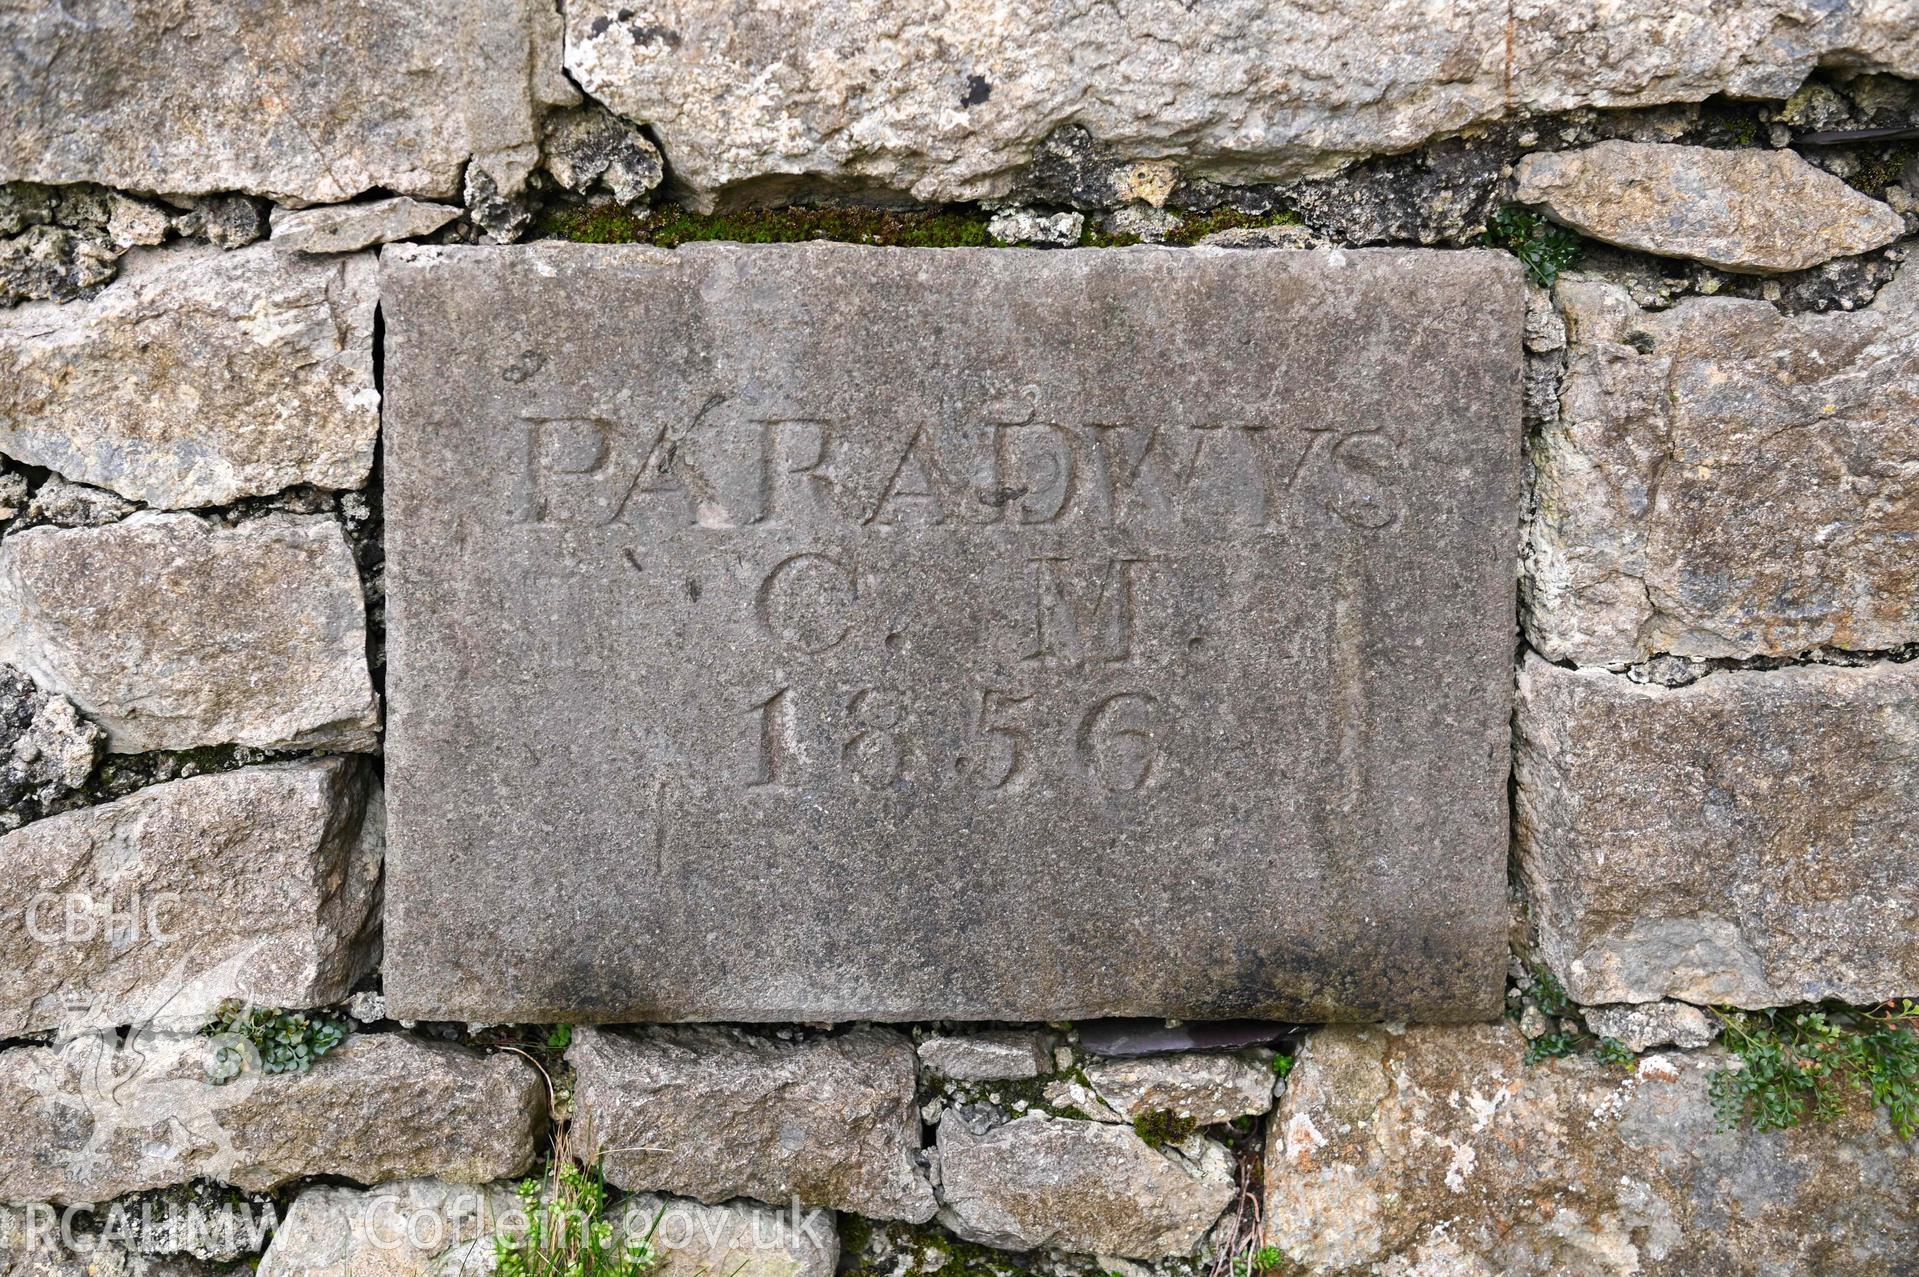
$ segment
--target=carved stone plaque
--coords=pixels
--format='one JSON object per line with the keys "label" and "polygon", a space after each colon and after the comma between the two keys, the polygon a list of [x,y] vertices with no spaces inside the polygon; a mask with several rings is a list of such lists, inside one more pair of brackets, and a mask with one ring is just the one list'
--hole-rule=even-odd
{"label": "carved stone plaque", "polygon": [[1462,1019],[1496,1015],[1505,963],[1506,789],[1519,482],[1522,283],[1512,259],[1480,251],[898,250],[829,245],[660,249],[547,244],[510,248],[398,248],[383,255],[391,714],[386,992],[396,1016],[475,1021],[1055,1019],[1121,1015]]}

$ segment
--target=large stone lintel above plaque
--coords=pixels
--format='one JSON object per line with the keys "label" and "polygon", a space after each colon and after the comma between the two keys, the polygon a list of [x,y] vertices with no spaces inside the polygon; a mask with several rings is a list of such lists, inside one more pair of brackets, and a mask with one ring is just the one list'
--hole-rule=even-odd
{"label": "large stone lintel above plaque", "polygon": [[391,697],[387,994],[397,1016],[480,1021],[1054,1019],[1108,1016],[1473,1019],[1497,1014],[1505,963],[1506,793],[1520,467],[1521,272],[1501,254],[1439,251],[897,250],[836,245],[607,247],[547,243],[513,248],[394,248],[383,254]]}

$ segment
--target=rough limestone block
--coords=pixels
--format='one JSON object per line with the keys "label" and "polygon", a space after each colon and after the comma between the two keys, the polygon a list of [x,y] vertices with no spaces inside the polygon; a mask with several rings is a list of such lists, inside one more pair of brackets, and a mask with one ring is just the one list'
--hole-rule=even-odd
{"label": "rough limestone block", "polygon": [[1890,664],[1720,672],[1678,689],[1639,684],[1602,670],[1566,670],[1529,656],[1520,670],[1516,761],[1517,858],[1545,962],[1579,1004],[1646,1002],[1662,999],[1756,1007],[1831,999],[1872,1004],[1919,988],[1919,730],[1919,666]]}
{"label": "rough limestone block", "polygon": [[305,209],[276,208],[270,216],[273,247],[281,251],[314,254],[343,253],[432,233],[459,215],[460,207],[400,197],[370,202]]}
{"label": "rough limestone block", "polygon": [[378,273],[370,254],[317,262],[259,245],[229,252],[203,247],[135,253],[127,258],[120,277],[93,300],[77,304],[40,303],[0,313],[0,453],[150,505],[175,508],[222,504],[300,484],[342,489],[362,487],[368,478],[378,433],[379,401],[372,374],[372,337]]}
{"label": "rough limestone block", "polygon": [[1201,1136],[1154,1149],[1128,1127],[1033,1114],[978,1134],[954,1116],[939,1127],[940,1222],[968,1240],[1017,1251],[1039,1247],[1150,1260],[1190,1255],[1235,1196],[1232,1158],[1222,1146]]}
{"label": "rough limestone block", "polygon": [[1222,1123],[1241,1116],[1261,1114],[1273,1107],[1273,1077],[1270,1053],[1196,1053],[1135,1059],[1091,1061],[1083,1069],[1084,1082],[1105,1109],[1127,1122],[1148,1114],[1164,1114],[1205,1125]]}
{"label": "rough limestone block", "polygon": [[0,136],[0,181],[77,182],[180,194],[243,191],[295,202],[339,202],[374,188],[433,199],[454,196],[469,158],[504,189],[517,190],[537,161],[538,119],[543,106],[578,100],[559,72],[560,24],[551,0],[363,0],[347,5],[318,0],[234,4],[211,0],[133,0],[105,6],[17,3],[0,6],[0,114],[10,125]]}
{"label": "rough limestone block", "polygon": [[717,1206],[651,1194],[636,1194],[625,1199],[614,1214],[618,1234],[635,1241],[649,1240],[658,1260],[649,1277],[834,1277],[840,1252],[837,1224],[831,1211],[771,1207],[742,1199]]}
{"label": "rough limestone block", "polygon": [[511,1053],[486,1056],[452,1044],[422,1042],[398,1034],[354,1036],[303,1074],[264,1076],[254,1070],[223,1086],[209,1086],[208,1069],[220,1039],[137,1032],[124,1044],[108,1033],[78,1037],[58,1047],[22,1047],[0,1052],[0,1112],[17,1115],[9,1139],[0,1145],[0,1202],[102,1202],[121,1194],[204,1178],[264,1192],[305,1176],[327,1174],[370,1184],[425,1176],[479,1184],[520,1174],[532,1163],[544,1124],[547,1095],[539,1070]]}
{"label": "rough limestone block", "polygon": [[697,196],[780,200],[798,189],[879,187],[934,202],[1002,196],[1045,135],[1063,122],[1076,122],[1132,159],[1172,159],[1227,180],[1279,179],[1320,171],[1356,155],[1398,151],[1502,117],[1600,107],[1699,101],[1716,94],[1784,99],[1817,64],[1842,55],[1847,66],[1919,75],[1919,48],[1908,3],[1890,0],[1809,7],[1794,0],[1622,0],[1599,8],[1544,0],[1388,0],[1370,5],[1171,0],[1039,7],[998,0],[901,7],[886,0],[771,5],[756,0],[577,0],[567,5],[566,66],[585,91],[623,116],[652,124],[678,178]]}
{"label": "rough limestone block", "polygon": [[44,688],[68,697],[107,731],[111,752],[130,753],[218,744],[370,750],[377,747],[378,710],[367,667],[364,602],[354,557],[339,524],[327,516],[274,515],[223,528],[188,514],[142,513],[103,528],[30,529],[0,542],[0,659],[20,667]]}
{"label": "rough limestone block", "polygon": [[1377,1273],[1609,1277],[1767,1277],[1786,1273],[1841,1277],[1892,1277],[1907,1270],[1919,1217],[1919,1145],[1895,1138],[1883,1114],[1856,1110],[1833,1124],[1766,1133],[1719,1129],[1708,1096],[1709,1077],[1728,1063],[1723,1052],[1647,1056],[1632,1073],[1604,1065],[1587,1054],[1526,1065],[1524,1036],[1504,1024],[1406,1030],[1332,1028],[1309,1039],[1268,1128],[1264,1237],[1308,1277],[1359,1277]]}
{"label": "rough limestone block", "polygon": [[1543,207],[1554,219],[1607,243],[1663,256],[1687,258],[1734,272],[1767,274],[1803,270],[1833,259],[1878,248],[1904,235],[1904,219],[1887,205],[1854,189],[1788,150],[1723,150],[1703,147],[1608,140],[1580,150],[1536,153],[1523,157],[1515,169],[1515,200]]}
{"label": "rough limestone block", "polygon": [[0,837],[0,871],[20,905],[0,915],[0,1037],[58,1028],[69,1033],[132,1024],[191,1031],[227,997],[284,1009],[321,1006],[343,999],[374,961],[382,822],[372,770],[358,758],[329,758],[241,769],[157,784],[116,801],[49,817]]}
{"label": "rough limestone block", "polygon": [[504,250],[404,247],[383,253],[392,806],[385,990],[399,1016],[480,1021],[1079,1019],[1111,1015],[1339,1019],[1488,1017],[1501,1003],[1523,283],[1511,256],[1476,251],[885,250],[848,245],[627,247],[542,243]]}
{"label": "rough limestone block", "polygon": [[954,1081],[984,1081],[1034,1078],[1052,1070],[1053,1064],[1049,1035],[1037,1031],[1007,1030],[950,1036],[942,1035],[931,1036],[919,1042],[917,1051],[923,1067]]}
{"label": "rough limestone block", "polygon": [[923,1222],[935,1212],[932,1190],[914,1158],[920,1149],[915,1057],[910,1041],[893,1031],[868,1027],[794,1043],[704,1027],[652,1029],[632,1034],[590,1030],[578,1031],[566,1058],[577,1069],[576,1102],[603,1154],[607,1182],[626,1189],[670,1192],[714,1205],[741,1196],[781,1205],[793,1200],[878,1218]]}
{"label": "rough limestone block", "polygon": [[466,1184],[430,1179],[410,1179],[364,1190],[326,1185],[305,1188],[287,1209],[257,1267],[257,1277],[482,1277],[495,1269],[494,1235],[523,1235],[529,1214],[509,1184]]}
{"label": "rough limestone block", "polygon": [[1820,645],[1876,651],[1919,639],[1919,490],[1911,475],[1919,447],[1919,271],[1909,265],[1860,312],[1786,315],[1762,301],[1694,297],[1661,312],[1642,311],[1617,285],[1588,280],[1563,280],[1556,292],[1568,322],[1569,346],[1558,417],[1546,422],[1534,445],[1537,510],[1529,529],[1523,586],[1527,636],[1549,658],[1590,664],[1638,662],[1660,653],[1712,657],[1795,654]]}

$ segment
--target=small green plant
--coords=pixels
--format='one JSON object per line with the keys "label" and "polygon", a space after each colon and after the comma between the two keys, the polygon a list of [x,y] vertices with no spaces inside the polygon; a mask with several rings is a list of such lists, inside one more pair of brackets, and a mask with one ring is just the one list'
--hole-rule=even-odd
{"label": "small green plant", "polygon": [[1279,1078],[1287,1078],[1293,1070],[1297,1057],[1289,1054],[1276,1054],[1272,1062],[1272,1070]]}
{"label": "small green plant", "polygon": [[1552,1018],[1565,1018],[1573,1016],[1577,1009],[1561,983],[1546,967],[1535,965],[1531,970],[1533,982],[1531,992],[1532,999],[1542,1013]]}
{"label": "small green plant", "polygon": [[1264,1245],[1255,1251],[1252,1258],[1252,1273],[1257,1274],[1269,1272],[1277,1269],[1287,1262],[1287,1257],[1279,1247],[1272,1245]]}
{"label": "small green plant", "polygon": [[554,1053],[560,1053],[566,1051],[570,1046],[573,1034],[573,1026],[564,1024],[554,1026],[547,1035],[544,1044],[547,1050]]}
{"label": "small green plant", "polygon": [[1538,214],[1515,205],[1507,205],[1492,216],[1483,235],[1485,244],[1512,252],[1520,259],[1530,277],[1541,286],[1550,287],[1561,272],[1577,262],[1582,250],[1577,234],[1544,219]]}
{"label": "small green plant", "polygon": [[1547,1059],[1568,1057],[1576,1053],[1584,1043],[1583,1035],[1566,1032],[1549,1032],[1529,1043],[1523,1061],[1528,1065],[1534,1065]]}
{"label": "small green plant", "polygon": [[1617,1039],[1609,1037],[1601,1037],[1593,1051],[1594,1057],[1602,1064],[1630,1072],[1636,1070],[1638,1061],[1634,1052],[1622,1042]]}
{"label": "small green plant", "polygon": [[1150,1147],[1158,1148],[1168,1144],[1178,1144],[1197,1131],[1198,1125],[1194,1120],[1163,1111],[1154,1110],[1139,1114],[1133,1121],[1134,1132]]}
{"label": "small green plant", "polygon": [[644,1239],[625,1236],[605,1217],[606,1189],[602,1176],[566,1157],[563,1149],[556,1149],[553,1167],[546,1179],[528,1178],[516,1188],[527,1218],[522,1232],[495,1235],[493,1241],[498,1277],[641,1277],[657,1266],[658,1258],[651,1241],[663,1215],[656,1215]]}
{"label": "small green plant", "polygon": [[[349,1034],[346,1021],[318,1012],[292,1012],[266,1008],[248,1008],[238,1001],[223,1002],[201,1033],[211,1037],[237,1037],[256,1050],[263,1074],[306,1073],[314,1063],[340,1045]],[[224,1043],[217,1048],[208,1068],[213,1085],[224,1085],[246,1072],[248,1052],[238,1043]]]}
{"label": "small green plant", "polygon": [[1730,1129],[1746,1123],[1761,1131],[1791,1128],[1808,1119],[1826,1122],[1843,1112],[1847,1093],[1861,1094],[1886,1109],[1895,1131],[1904,1139],[1919,1134],[1919,1003],[1907,1001],[1870,1008],[1828,1007],[1808,1010],[1720,1011],[1725,1043],[1739,1063],[1714,1074],[1709,1091],[1721,1126]]}

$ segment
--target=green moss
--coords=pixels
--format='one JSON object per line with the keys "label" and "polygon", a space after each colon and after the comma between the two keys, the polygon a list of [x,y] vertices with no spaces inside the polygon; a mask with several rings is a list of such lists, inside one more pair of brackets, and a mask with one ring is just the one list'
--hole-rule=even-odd
{"label": "green moss", "polygon": [[948,1277],[1029,1277],[1029,1270],[1016,1262],[1015,1255],[957,1238],[933,1225],[878,1224],[857,1216],[840,1216],[841,1261],[839,1277]]}
{"label": "green moss", "polygon": [[1856,157],[1857,167],[1847,181],[1854,188],[1878,198],[1883,198],[1886,188],[1900,181],[1905,168],[1919,153],[1919,147],[1909,144],[1862,148]]}
{"label": "green moss", "polygon": [[1166,235],[1166,244],[1191,245],[1208,236],[1222,231],[1236,229],[1255,229],[1302,224],[1298,214],[1285,210],[1264,214],[1251,214],[1226,208],[1201,216],[1188,218]]}
{"label": "green moss", "polygon": [[1149,1147],[1158,1148],[1168,1144],[1178,1144],[1194,1133],[1199,1127],[1194,1120],[1163,1111],[1148,1111],[1137,1116],[1133,1122],[1133,1130]]}
{"label": "green moss", "polygon": [[638,243],[670,248],[693,242],[783,243],[822,240],[902,247],[976,247],[992,245],[985,217],[974,211],[896,211],[859,208],[823,208],[801,207],[744,210],[707,215],[670,207],[632,212],[610,203],[549,210],[536,225],[537,236],[589,243]]}
{"label": "green moss", "polygon": [[[1163,243],[1175,246],[1191,246],[1207,236],[1229,229],[1262,228],[1302,224],[1298,214],[1289,210],[1260,214],[1248,213],[1232,209],[1224,209],[1205,214],[1184,216],[1165,236]],[[1100,229],[1090,218],[1080,241],[1082,247],[1114,247],[1135,245],[1142,242],[1139,236],[1131,234],[1112,234]]]}
{"label": "green moss", "polygon": [[1014,1114],[1040,1113],[1063,1119],[1086,1121],[1092,1120],[1091,1115],[1076,1106],[1056,1104],[1047,1099],[1045,1091],[1050,1084],[1062,1080],[1077,1081],[1091,1090],[1082,1070],[1074,1069],[1064,1073],[1033,1078],[976,1083],[954,1084],[946,1091],[949,1098],[964,1101],[987,1101]]}
{"label": "green moss", "polygon": [[[821,240],[899,247],[997,247],[989,232],[987,215],[976,209],[898,211],[865,208],[795,207],[742,210],[702,215],[674,207],[630,211],[610,202],[547,210],[535,225],[535,236],[598,244],[635,243],[668,248],[694,242],[782,243]],[[1189,217],[1167,234],[1165,243],[1185,246],[1221,230],[1298,224],[1300,218],[1291,211],[1256,214],[1227,209]],[[1107,234],[1089,221],[1080,245],[1090,247],[1125,246],[1141,242],[1137,235]]]}

